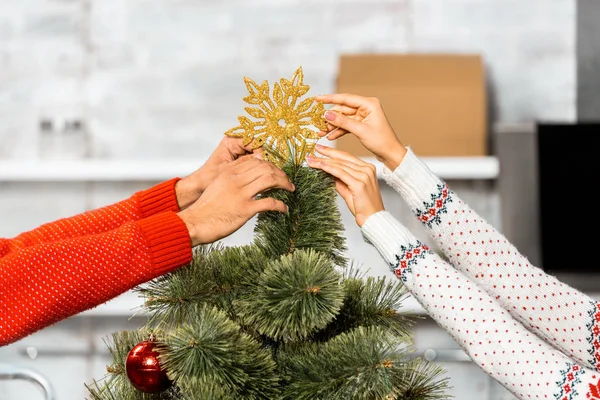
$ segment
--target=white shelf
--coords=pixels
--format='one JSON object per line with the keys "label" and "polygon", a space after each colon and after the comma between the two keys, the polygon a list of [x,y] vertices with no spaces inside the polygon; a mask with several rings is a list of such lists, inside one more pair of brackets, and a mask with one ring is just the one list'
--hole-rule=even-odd
{"label": "white shelf", "polygon": [[[171,160],[161,159],[159,160],[14,160],[0,161],[0,182],[87,182],[102,181],[106,182],[123,181],[161,181],[176,177],[182,177],[192,172],[202,165],[205,160]],[[499,172],[499,163],[496,157],[423,157],[422,159],[441,179],[497,179]],[[382,164],[370,157],[364,160],[377,165],[379,175],[381,178]]]}

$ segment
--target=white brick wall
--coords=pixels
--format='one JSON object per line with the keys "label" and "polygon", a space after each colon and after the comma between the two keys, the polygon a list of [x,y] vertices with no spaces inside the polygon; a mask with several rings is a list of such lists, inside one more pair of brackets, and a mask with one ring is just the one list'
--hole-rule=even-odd
{"label": "white brick wall", "polygon": [[[134,157],[193,156],[209,152],[223,131],[236,124],[244,93],[242,76],[272,80],[289,75],[301,64],[314,93],[333,91],[339,53],[363,52],[481,52],[486,59],[495,105],[494,120],[504,122],[526,122],[538,119],[573,120],[575,112],[574,0],[416,0],[308,1],[286,0],[259,1],[85,0],[27,0],[0,4],[0,113],[2,117],[0,157],[40,157],[51,151],[56,156]],[[45,117],[80,118],[86,121],[85,140],[52,138],[40,145],[38,120]]]}

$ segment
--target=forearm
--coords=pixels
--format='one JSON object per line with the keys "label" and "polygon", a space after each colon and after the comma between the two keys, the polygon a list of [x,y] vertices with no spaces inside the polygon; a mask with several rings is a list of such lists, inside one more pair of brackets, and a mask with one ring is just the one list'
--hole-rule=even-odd
{"label": "forearm", "polygon": [[466,204],[423,164],[413,153],[409,152],[400,166],[394,173],[386,172],[385,180],[399,192],[429,232],[430,236],[454,266],[483,288],[516,318],[550,343],[559,347],[584,365],[591,368],[600,369],[600,353],[598,342],[600,335],[600,306],[588,296],[556,279],[533,265],[499,232]]}
{"label": "forearm", "polygon": [[[562,398],[566,393],[565,384],[569,385],[568,390],[577,390],[578,396],[569,399],[586,399],[589,383],[597,383],[599,376],[580,366],[527,330],[524,326],[509,315],[495,299],[421,243],[388,213],[380,212],[370,217],[363,226],[364,238],[375,246],[397,277],[403,281],[407,288],[432,318],[454,338],[476,364],[520,399],[543,398]],[[566,379],[568,374],[573,374],[579,381]]]}
{"label": "forearm", "polygon": [[10,241],[4,252],[0,252],[1,256],[13,250],[39,244],[96,234],[112,230],[128,222],[135,221],[166,211],[179,212],[178,201],[175,186],[180,180],[176,178],[161,183],[150,188],[136,193],[128,199],[111,205],[89,211],[67,218],[60,219],[56,221],[42,225],[35,229],[21,234]]}
{"label": "forearm", "polygon": [[189,236],[184,223],[175,213],[165,212],[139,221],[126,223],[118,228],[104,233],[27,247],[11,253],[0,260],[0,345],[6,345],[54,323],[103,303],[142,283],[180,267],[191,261],[191,249]]}

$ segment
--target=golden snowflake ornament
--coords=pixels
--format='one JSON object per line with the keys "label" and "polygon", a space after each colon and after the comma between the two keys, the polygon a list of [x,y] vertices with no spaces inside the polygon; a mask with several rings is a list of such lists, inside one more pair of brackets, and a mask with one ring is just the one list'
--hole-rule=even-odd
{"label": "golden snowflake ornament", "polygon": [[265,152],[263,157],[279,165],[285,163],[292,155],[298,165],[304,160],[304,156],[313,154],[316,142],[319,138],[316,131],[309,128],[312,126],[322,130],[326,130],[326,123],[323,117],[324,111],[323,103],[315,101],[313,97],[300,100],[309,90],[309,86],[304,84],[302,67],[298,67],[290,80],[281,78],[279,83],[273,84],[273,92],[271,98],[269,85],[266,80],[260,85],[248,77],[243,77],[249,94],[242,99],[251,106],[245,107],[245,111],[256,120],[243,116],[238,117],[240,125],[225,132],[227,136],[243,138],[243,145],[249,145],[254,149],[265,146],[273,150],[280,158],[276,159],[270,152]]}

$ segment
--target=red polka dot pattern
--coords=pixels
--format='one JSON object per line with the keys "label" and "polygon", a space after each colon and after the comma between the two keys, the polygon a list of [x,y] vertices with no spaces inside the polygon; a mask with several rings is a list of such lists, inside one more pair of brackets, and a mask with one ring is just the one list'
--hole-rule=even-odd
{"label": "red polka dot pattern", "polygon": [[395,172],[384,168],[384,180],[398,191],[420,220],[429,230],[430,235],[451,263],[431,251],[421,252],[419,258],[406,259],[407,250],[424,247],[416,237],[384,210],[368,218],[362,228],[365,239],[375,246],[394,271],[432,318],[449,333],[481,368],[521,399],[552,399],[561,400],[600,399],[600,378],[598,374],[598,340],[600,316],[598,303],[533,266],[497,231],[464,203],[436,176],[410,150]]}
{"label": "red polka dot pattern", "polygon": [[[455,269],[438,255],[427,249],[407,230],[387,212],[383,211],[370,217],[363,226],[364,237],[376,246],[389,264],[391,268],[415,298],[435,321],[450,334],[478,366],[505,387],[519,399],[587,399],[588,388],[594,378],[594,371],[583,367],[530,331],[521,323],[514,318],[491,296],[461,272]],[[387,251],[395,247],[396,253]],[[420,250],[415,257],[415,249]]]}
{"label": "red polka dot pattern", "polygon": [[410,151],[394,174],[387,170],[384,174],[385,178],[401,195],[427,229],[431,238],[447,257],[453,266],[474,281],[527,328],[586,367],[600,371],[600,315],[597,302],[579,291],[567,285],[530,263],[505,237],[467,205],[438,178]]}

